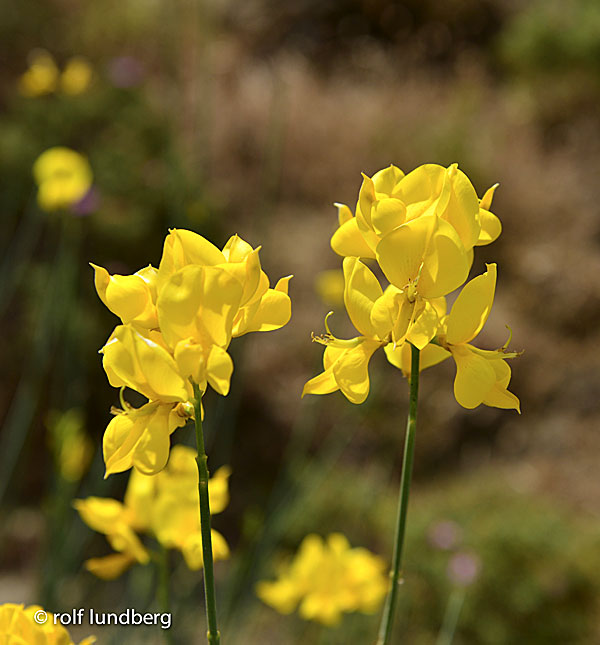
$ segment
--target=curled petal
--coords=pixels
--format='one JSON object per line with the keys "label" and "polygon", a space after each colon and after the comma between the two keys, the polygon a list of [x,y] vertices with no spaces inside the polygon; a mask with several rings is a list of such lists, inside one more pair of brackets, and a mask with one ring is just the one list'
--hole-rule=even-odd
{"label": "curled petal", "polygon": [[87,570],[100,579],[109,581],[117,578],[121,575],[137,561],[131,554],[125,553],[114,553],[107,556],[98,558],[92,558],[85,561],[84,565]]}
{"label": "curled petal", "polygon": [[375,254],[358,227],[357,218],[353,217],[347,220],[336,230],[331,239],[331,248],[339,255],[346,257],[356,257],[375,258]]}
{"label": "curled petal", "polygon": [[220,394],[224,396],[228,394],[230,386],[230,381],[233,370],[233,361],[227,352],[223,349],[215,345],[213,345],[209,354],[206,366],[206,377],[210,385]]}
{"label": "curled petal", "polygon": [[491,362],[473,352],[466,346],[452,347],[452,355],[456,363],[457,371],[454,383],[454,392],[457,402],[462,406],[468,409],[472,409],[482,404],[493,388],[496,382],[496,372]]}
{"label": "curled petal", "polygon": [[481,330],[487,320],[493,304],[497,274],[496,264],[488,264],[486,272],[468,282],[458,296],[446,321],[447,332],[446,337],[448,342],[452,344],[466,343],[472,340]]}
{"label": "curled petal", "polygon": [[365,336],[372,337],[376,336],[376,331],[371,321],[371,311],[376,300],[384,294],[375,275],[357,258],[348,258],[343,260],[343,268],[345,281],[344,300],[349,316],[357,330]]}

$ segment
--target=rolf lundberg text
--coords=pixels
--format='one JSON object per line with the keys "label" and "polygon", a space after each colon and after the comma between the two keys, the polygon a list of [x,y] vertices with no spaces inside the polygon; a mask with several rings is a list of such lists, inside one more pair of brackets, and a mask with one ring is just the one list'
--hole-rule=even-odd
{"label": "rolf lundberg text", "polygon": [[128,608],[121,612],[98,612],[93,609],[78,608],[66,613],[54,613],[54,624],[60,622],[63,626],[74,625],[82,625],[85,617],[90,625],[125,625],[129,626],[150,625],[158,625],[163,629],[170,629],[172,622],[172,615],[169,613],[142,613],[132,608]]}

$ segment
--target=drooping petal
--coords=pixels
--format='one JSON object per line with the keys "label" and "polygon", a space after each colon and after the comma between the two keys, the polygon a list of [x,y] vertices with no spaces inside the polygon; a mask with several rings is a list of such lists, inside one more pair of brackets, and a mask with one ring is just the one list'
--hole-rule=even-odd
{"label": "drooping petal", "polygon": [[301,397],[303,397],[307,394],[314,394],[316,395],[333,393],[339,389],[339,386],[333,373],[333,369],[329,367],[325,371],[309,380],[304,386]]}
{"label": "drooping petal", "polygon": [[127,515],[127,509],[122,503],[114,499],[95,497],[87,497],[89,498],[75,500],[72,505],[78,512],[82,520],[91,528],[95,531],[106,535],[114,530],[116,525],[124,522]]}
{"label": "drooping petal", "polygon": [[224,396],[228,394],[230,386],[230,381],[234,366],[231,358],[225,350],[216,345],[213,345],[209,354],[206,366],[206,377],[210,385],[220,394]]}
{"label": "drooping petal", "polygon": [[489,211],[480,208],[479,214],[481,223],[481,229],[479,237],[476,243],[477,246],[481,246],[489,244],[498,238],[502,231],[502,226],[498,217]]}
{"label": "drooping petal", "polygon": [[507,390],[510,381],[511,373],[510,367],[504,359],[491,360],[490,363],[494,369],[496,376],[496,381],[493,387],[483,400],[484,405],[505,409],[515,409],[520,415],[520,402],[517,396]]}
{"label": "drooping petal", "polygon": [[[394,330],[398,333],[398,328],[402,328],[401,334],[405,334],[410,318],[411,312],[407,312],[404,306],[406,302],[406,298],[402,291],[390,284],[384,292],[373,304],[370,316],[370,321],[377,337],[383,340]],[[404,316],[406,319],[404,327],[398,320]]]}
{"label": "drooping petal", "polygon": [[488,264],[486,272],[468,282],[458,296],[446,321],[447,332],[446,337],[448,342],[452,344],[466,343],[472,340],[481,330],[487,320],[493,304],[497,273],[496,264]]}
{"label": "drooping petal", "polygon": [[[92,264],[91,265],[95,272],[95,287],[100,298],[110,311],[121,318],[122,322],[126,324],[135,320],[139,317],[144,318],[144,322],[150,317],[153,312],[152,302],[150,290],[146,282],[139,275],[110,275],[105,268]],[[157,316],[153,315],[154,323]]]}
{"label": "drooping petal", "polygon": [[106,469],[105,478],[111,474],[125,471],[132,467],[133,459],[133,451],[143,431],[143,424],[137,423],[130,417],[124,414],[119,414],[112,419],[106,428],[103,439],[103,452]]}
{"label": "drooping petal", "polygon": [[451,349],[452,355],[455,361],[457,369],[454,385],[455,398],[460,405],[468,409],[472,409],[483,403],[490,393],[496,382],[496,373],[490,361],[473,352],[466,345],[460,345]]}
{"label": "drooping petal", "polygon": [[349,401],[356,404],[362,403],[368,396],[370,384],[369,380],[368,367],[370,359],[373,354],[381,345],[379,342],[366,339],[357,346],[345,351],[333,365],[332,368],[335,379],[340,389]]}
{"label": "drooping petal", "polygon": [[365,336],[372,338],[377,334],[371,321],[371,311],[376,300],[384,294],[377,279],[370,269],[357,258],[345,258],[343,262],[343,268],[345,281],[344,300],[349,317],[358,331]]}
{"label": "drooping petal", "polygon": [[228,481],[231,474],[231,468],[228,466],[221,466],[209,480],[208,484],[211,515],[217,514],[223,511],[229,503],[229,486]]}
{"label": "drooping petal", "polygon": [[171,430],[169,426],[169,418],[171,410],[168,406],[159,406],[155,412],[147,417],[144,430],[134,449],[132,463],[135,468],[145,475],[154,475],[163,469],[168,461]]}
{"label": "drooping petal", "polygon": [[205,383],[206,379],[206,369],[205,348],[200,344],[194,342],[192,338],[188,338],[178,342],[175,348],[174,357],[180,374],[185,378],[190,378],[199,385]]}

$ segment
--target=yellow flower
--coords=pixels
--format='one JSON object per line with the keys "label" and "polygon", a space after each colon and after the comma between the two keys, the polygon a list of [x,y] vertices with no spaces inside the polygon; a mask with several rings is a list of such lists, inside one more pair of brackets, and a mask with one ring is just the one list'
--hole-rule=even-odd
{"label": "yellow flower", "polygon": [[[457,402],[465,408],[472,409],[481,404],[499,408],[520,410],[519,399],[507,389],[512,374],[506,360],[520,355],[516,352],[507,352],[507,345],[495,351],[482,350],[469,344],[479,333],[487,320],[493,304],[497,273],[496,264],[488,264],[486,272],[467,283],[458,296],[450,312],[442,321],[435,345],[428,345],[423,353],[420,369],[426,368],[452,356],[456,362],[457,371],[454,383],[454,392]],[[390,362],[403,370],[404,374],[410,375],[410,361],[408,348],[394,348],[388,347],[386,351]]]}
{"label": "yellow flower", "polygon": [[49,416],[48,425],[50,432],[50,441],[59,472],[64,479],[71,482],[78,482],[82,477],[92,458],[94,450],[93,444],[90,438],[84,431],[81,410],[71,409],[62,414],[54,412]]}
{"label": "yellow flower", "polygon": [[317,276],[315,283],[315,290],[324,304],[329,305],[337,306],[343,303],[344,283],[344,279],[343,272],[338,269],[334,269],[320,272]]}
{"label": "yellow flower", "polygon": [[87,60],[80,56],[74,56],[68,60],[62,73],[60,79],[60,87],[65,94],[72,95],[77,95],[86,91],[90,86],[93,76],[93,71],[91,66]]}
{"label": "yellow flower", "polygon": [[[75,645],[66,630],[59,621],[55,622],[55,618],[53,614],[44,610],[39,605],[31,605],[26,608],[23,604],[5,603],[0,606],[0,642],[7,645]],[[91,636],[82,640],[78,645],[91,645],[96,642],[96,638]]]}
{"label": "yellow flower", "polygon": [[59,71],[53,58],[49,53],[43,50],[37,50],[31,55],[29,69],[20,77],[18,87],[21,94],[28,97],[36,97],[51,93],[55,91],[57,84],[59,75]]}
{"label": "yellow flower", "polygon": [[425,347],[436,334],[439,326],[439,314],[445,312],[445,298],[426,300],[416,298],[414,292],[399,289],[391,285],[383,291],[375,275],[357,258],[344,258],[343,266],[345,282],[344,300],[348,314],[355,327],[363,335],[347,340],[336,339],[330,332],[326,321],[328,333],[323,337],[314,339],[326,346],[323,359],[325,371],[305,384],[303,394],[325,394],[340,390],[353,403],[363,403],[369,392],[368,364],[375,350],[386,345],[399,346],[407,340],[419,348]]}
{"label": "yellow flower", "polygon": [[363,548],[352,548],[343,534],[333,533],[324,541],[320,536],[312,534],[305,538],[292,562],[282,568],[276,582],[260,581],[255,590],[262,601],[284,614],[292,613],[298,606],[301,617],[328,625],[336,625],[344,613],[354,612],[373,613],[378,609],[388,589],[388,581],[385,575],[385,564],[382,559]]}
{"label": "yellow flower", "polygon": [[122,408],[108,426],[104,440],[104,455],[108,474],[125,470],[133,466],[144,474],[154,474],[163,468],[168,458],[170,434],[193,415],[193,383],[197,384],[202,395],[209,386],[225,397],[229,392],[233,363],[227,351],[232,338],[253,331],[270,331],[285,325],[291,316],[291,302],[287,292],[290,276],[280,279],[274,288],[269,288],[269,279],[261,268],[259,257],[260,247],[255,249],[236,235],[232,236],[221,251],[206,239],[190,231],[173,228],[166,238],[159,267],[155,269],[150,265],[132,275],[110,275],[105,268],[91,264],[95,271],[95,287],[102,302],[124,322],[116,328],[102,350],[104,368],[111,386],[131,388],[148,398],[148,403],[136,410],[122,400]]}
{"label": "yellow flower", "polygon": [[[190,569],[202,568],[202,542],[198,509],[198,473],[195,460],[196,450],[185,446],[174,446],[167,466],[158,475],[148,476],[134,469],[131,473],[123,504],[113,499],[91,497],[84,500],[75,500],[74,505],[84,522],[94,530],[105,535],[116,553],[86,561],[86,568],[102,579],[115,579],[134,563],[148,564],[150,555],[136,533],[145,533],[153,536],[166,548],[176,548],[181,551]],[[212,515],[223,511],[229,502],[228,480],[231,470],[227,467],[221,467],[209,481],[209,495]],[[216,560],[229,557],[229,549],[223,535],[212,529],[213,555]]]}
{"label": "yellow flower", "polygon": [[38,157],[34,164],[33,169],[34,178],[39,187],[37,199],[41,208],[46,211],[53,211],[71,207],[82,199],[92,185],[92,171],[86,158],[73,150],[65,147],[55,147],[47,150]]}
{"label": "yellow flower", "polygon": [[355,216],[347,206],[338,203],[339,228],[332,237],[331,244],[334,251],[343,256],[350,256],[375,258],[378,244],[390,232],[405,224],[421,217],[436,216],[449,223],[455,231],[465,251],[470,252],[473,246],[487,244],[497,238],[501,230],[498,218],[489,211],[494,188],[487,192],[480,204],[473,186],[465,174],[454,163],[447,168],[434,164],[424,164],[407,175],[393,165],[377,172],[371,179],[364,174]]}

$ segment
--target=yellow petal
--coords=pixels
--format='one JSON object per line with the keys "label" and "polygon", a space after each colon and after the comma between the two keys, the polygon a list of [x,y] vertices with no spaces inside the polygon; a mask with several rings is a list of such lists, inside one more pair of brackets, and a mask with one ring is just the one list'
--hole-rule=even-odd
{"label": "yellow petal", "polygon": [[243,262],[249,254],[253,252],[252,246],[237,235],[235,234],[228,240],[223,249],[223,254],[227,262]]}
{"label": "yellow petal", "polygon": [[132,463],[135,468],[145,475],[154,475],[164,468],[168,460],[170,444],[170,431],[169,422],[170,410],[169,406],[160,406],[153,414],[145,417],[146,421],[144,429],[134,449]]}
{"label": "yellow petal", "polygon": [[190,378],[196,383],[201,384],[206,381],[206,369],[205,350],[203,346],[195,342],[190,338],[178,342],[175,348],[174,357],[180,374],[185,378]]}
{"label": "yellow petal", "polygon": [[494,369],[496,376],[496,381],[492,389],[483,399],[484,404],[492,407],[496,407],[504,409],[515,409],[520,413],[520,401],[515,395],[507,390],[511,375],[511,371],[510,367],[505,360],[500,359],[489,361]]}
{"label": "yellow petal", "polygon": [[500,184],[496,183],[486,191],[480,201],[480,208],[487,211],[490,211],[493,197],[496,190]]}
{"label": "yellow petal", "polygon": [[454,228],[446,221],[436,217],[434,223],[432,234],[427,247],[419,277],[417,288],[418,293],[424,298],[430,299],[444,296],[457,288],[465,282],[470,267],[468,254],[461,242]]}
{"label": "yellow petal", "polygon": [[496,264],[488,264],[486,272],[468,282],[458,296],[446,321],[447,332],[446,337],[447,341],[452,344],[466,343],[473,339],[482,329],[492,308],[496,283]]}
{"label": "yellow petal", "polygon": [[440,323],[437,312],[433,305],[429,301],[425,301],[423,309],[419,313],[410,327],[406,337],[408,341],[420,350],[429,344],[432,338],[437,334]]}
{"label": "yellow petal", "polygon": [[[407,310],[405,306],[406,298],[404,294],[394,286],[389,285],[384,292],[373,304],[370,315],[370,321],[377,337],[384,340],[394,328],[398,329],[403,326],[399,319],[406,316]],[[410,313],[408,313],[402,333],[403,335],[408,327],[410,317]]]}
{"label": "yellow petal", "polygon": [[228,466],[221,466],[209,480],[208,486],[211,515],[217,514],[223,511],[227,506],[229,502],[229,486],[228,481],[231,474],[231,468]]}
{"label": "yellow petal", "polygon": [[377,259],[384,273],[390,282],[400,289],[405,288],[410,281],[415,281],[419,275],[429,245],[430,239],[436,227],[436,217],[421,217],[403,225],[384,236],[378,245],[376,251]]}
{"label": "yellow petal", "polygon": [[357,219],[354,217],[346,221],[336,230],[331,239],[331,248],[339,255],[346,257],[356,257],[375,258],[375,253],[368,244],[358,227]]}
{"label": "yellow petal", "polygon": [[107,535],[107,539],[113,548],[117,551],[129,554],[140,564],[147,564],[150,560],[150,554],[143,545],[135,532],[129,526],[123,525],[118,525],[115,530]]}
{"label": "yellow petal", "polygon": [[233,370],[233,361],[227,352],[218,346],[214,345],[211,350],[207,360],[206,373],[207,379],[210,385],[220,394],[224,396],[228,394],[230,386],[230,381]]}
{"label": "yellow petal", "polygon": [[376,300],[382,296],[383,292],[377,279],[371,271],[361,262],[356,258],[345,258],[343,262],[343,268],[345,281],[344,300],[348,314],[356,328],[360,333],[368,337],[374,337],[376,332],[371,320],[371,311]]}
{"label": "yellow petal", "polygon": [[145,475],[136,469],[133,469],[130,475],[124,499],[124,503],[126,507],[130,512],[131,526],[138,531],[145,531],[151,526],[152,504],[154,498],[156,494],[157,477]]}
{"label": "yellow petal", "polygon": [[356,347],[344,351],[333,365],[332,368],[335,379],[340,389],[347,399],[353,403],[358,404],[362,403],[367,398],[370,386],[369,381],[368,366],[370,359],[373,354],[382,344],[378,342],[366,339]]}
{"label": "yellow petal", "polygon": [[117,327],[102,351],[103,361],[109,380],[114,387],[126,386],[136,390],[152,400],[160,400],[164,402],[186,401],[189,397],[188,385],[179,373],[174,359],[162,346],[142,335],[130,325]]}
{"label": "yellow petal", "polygon": [[470,249],[475,245],[480,235],[481,225],[479,218],[479,202],[475,189],[466,175],[454,165],[447,169],[447,177],[450,182],[450,192],[448,202],[443,211],[438,211],[439,216],[450,223],[456,231],[465,249]]}
{"label": "yellow petal", "polygon": [[447,204],[450,193],[450,186],[447,177],[447,171],[443,166],[435,164],[425,164],[408,173],[399,183],[395,192],[395,196],[403,201],[407,208],[406,220],[408,221],[425,216],[431,216],[443,211]]}
{"label": "yellow petal", "polygon": [[124,505],[120,502],[111,498],[89,497],[82,500],[75,500],[72,505],[78,512],[82,520],[93,530],[106,535],[114,530],[116,525],[125,521],[127,515],[127,511]]}
{"label": "yellow petal", "polygon": [[255,331],[270,331],[278,329],[282,327],[288,323],[291,317],[291,300],[288,295],[288,288],[289,282],[293,276],[288,276],[279,280],[274,289],[268,289],[243,325],[239,324],[233,336],[239,336],[243,334]]}
{"label": "yellow petal", "polygon": [[498,217],[494,214],[484,209],[480,209],[479,213],[481,224],[481,229],[479,237],[476,243],[477,246],[481,246],[489,244],[498,238],[502,231],[502,226]]}
{"label": "yellow petal", "polygon": [[116,553],[103,557],[89,559],[85,561],[85,568],[97,577],[106,580],[114,580],[124,573],[130,566],[136,562],[135,558],[126,553]]}
{"label": "yellow petal", "polygon": [[[192,570],[197,570],[203,567],[202,537],[200,531],[186,538],[182,546],[182,552],[187,565]],[[229,558],[229,548],[223,536],[215,530],[211,530],[211,537],[213,558],[215,561]]]}
{"label": "yellow petal", "polygon": [[388,167],[381,170],[374,174],[372,179],[376,193],[382,193],[389,196],[393,196],[401,179],[405,176],[402,170],[392,164]]}
{"label": "yellow petal", "polygon": [[124,324],[128,323],[145,314],[147,318],[151,315],[152,301],[150,290],[146,282],[139,275],[110,275],[107,270],[102,267],[91,264],[95,271],[95,284],[99,297],[111,312],[120,317]]}
{"label": "yellow petal", "polygon": [[371,219],[373,228],[378,235],[382,236],[404,223],[406,216],[406,206],[401,200],[394,198],[384,198],[374,202],[371,212]]}
{"label": "yellow petal", "polygon": [[457,371],[454,383],[454,392],[457,402],[462,406],[468,409],[472,409],[483,403],[490,393],[496,382],[496,374],[491,362],[469,350],[468,346],[460,345],[451,349],[453,357],[456,363]]}
{"label": "yellow petal", "polygon": [[344,204],[339,203],[335,203],[334,206],[336,206],[338,210],[338,222],[340,227],[344,225],[348,221],[354,218],[352,212],[348,206]]}
{"label": "yellow petal", "polygon": [[307,394],[316,394],[316,395],[333,393],[339,389],[339,386],[333,374],[333,369],[328,369],[308,381],[303,387],[302,396],[303,397]]}
{"label": "yellow petal", "polygon": [[112,419],[106,428],[103,439],[103,451],[106,468],[105,478],[111,474],[125,471],[132,467],[133,450],[143,431],[143,424],[137,423],[131,418],[123,414],[119,414]]}

